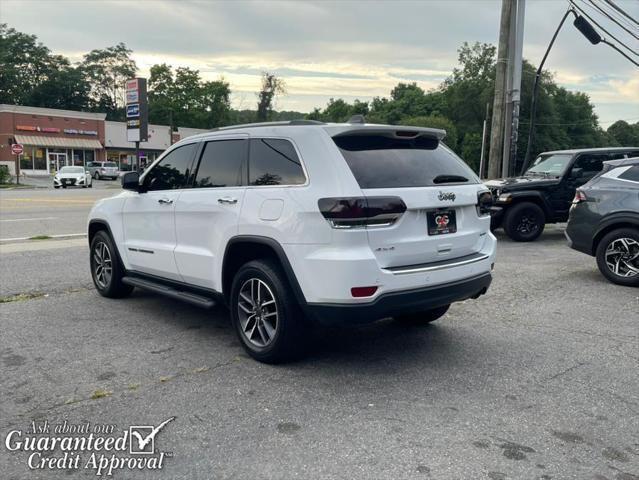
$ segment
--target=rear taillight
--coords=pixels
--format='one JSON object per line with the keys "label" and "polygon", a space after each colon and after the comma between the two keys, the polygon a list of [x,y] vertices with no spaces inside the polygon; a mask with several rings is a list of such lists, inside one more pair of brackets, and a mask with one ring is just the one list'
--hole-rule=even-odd
{"label": "rear taillight", "polygon": [[478,193],[477,211],[479,216],[485,216],[490,214],[491,207],[493,206],[493,197],[491,191],[484,191]]}
{"label": "rear taillight", "polygon": [[575,194],[574,198],[572,202],[573,204],[577,204],[582,202],[586,202],[587,198],[585,194],[582,190],[577,190]]}
{"label": "rear taillight", "polygon": [[390,226],[398,220],[406,210],[406,204],[398,197],[347,197],[343,198],[325,198],[319,199],[318,204],[320,211],[333,228],[346,229]]}

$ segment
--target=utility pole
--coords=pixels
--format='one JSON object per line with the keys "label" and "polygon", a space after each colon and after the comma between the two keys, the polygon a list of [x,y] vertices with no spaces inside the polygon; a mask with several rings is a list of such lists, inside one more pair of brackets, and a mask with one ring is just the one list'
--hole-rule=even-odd
{"label": "utility pole", "polygon": [[512,174],[516,163],[516,158],[518,134],[519,121],[522,62],[525,4],[525,0],[514,0],[511,9],[509,36],[509,61],[508,65],[505,98],[506,105],[505,110],[504,133],[504,139],[502,155],[502,165],[501,176],[506,177]]}
{"label": "utility pole", "polygon": [[495,86],[495,93],[493,103],[493,111],[490,136],[490,149],[488,163],[487,179],[493,179],[499,177],[504,136],[504,123],[506,79],[508,59],[509,55],[508,51],[510,32],[510,25],[512,5],[516,0],[502,0],[499,41],[496,69]]}

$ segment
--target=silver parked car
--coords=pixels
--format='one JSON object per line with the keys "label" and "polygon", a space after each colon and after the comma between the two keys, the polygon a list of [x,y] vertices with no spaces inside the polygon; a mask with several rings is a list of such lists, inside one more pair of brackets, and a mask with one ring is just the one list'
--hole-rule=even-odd
{"label": "silver parked car", "polygon": [[117,164],[114,162],[96,162],[87,162],[87,168],[91,174],[94,179],[103,179],[108,178],[113,180],[118,178],[119,176]]}

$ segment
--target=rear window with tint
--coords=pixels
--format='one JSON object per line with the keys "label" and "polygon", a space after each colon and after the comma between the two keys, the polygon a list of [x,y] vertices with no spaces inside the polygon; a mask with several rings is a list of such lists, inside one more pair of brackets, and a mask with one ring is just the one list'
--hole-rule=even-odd
{"label": "rear window with tint", "polygon": [[380,188],[423,187],[455,183],[460,184],[478,183],[478,179],[472,170],[458,157],[442,143],[427,137],[420,137],[413,139],[399,139],[376,135],[347,135],[333,138],[361,188]]}
{"label": "rear window with tint", "polygon": [[117,166],[116,163],[110,162],[106,162],[105,164],[104,162],[104,167],[115,167]]}

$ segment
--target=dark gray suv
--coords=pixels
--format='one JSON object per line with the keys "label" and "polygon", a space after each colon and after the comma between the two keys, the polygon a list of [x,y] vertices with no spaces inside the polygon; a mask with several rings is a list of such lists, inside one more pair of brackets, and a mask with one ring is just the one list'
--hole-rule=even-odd
{"label": "dark gray suv", "polygon": [[639,286],[639,157],[630,159],[605,162],[602,172],[582,187],[577,190],[570,212],[566,232],[570,247],[587,254],[596,257],[598,266],[602,274],[612,282],[628,286]]}

